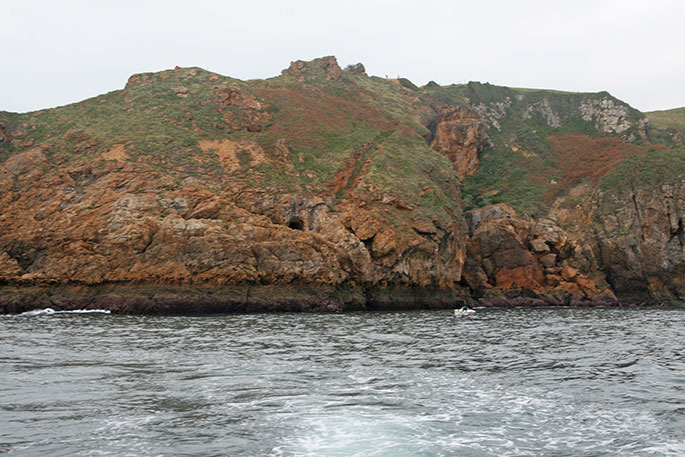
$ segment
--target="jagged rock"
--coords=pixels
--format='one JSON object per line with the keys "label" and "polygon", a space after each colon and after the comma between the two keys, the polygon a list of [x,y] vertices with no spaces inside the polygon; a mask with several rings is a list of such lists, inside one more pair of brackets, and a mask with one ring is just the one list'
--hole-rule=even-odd
{"label": "jagged rock", "polygon": [[590,121],[594,120],[598,129],[607,133],[622,133],[629,129],[633,124],[630,119],[631,112],[629,107],[624,104],[619,104],[609,97],[605,97],[600,99],[591,99],[581,104],[579,108],[583,120]]}
{"label": "jagged rock", "polygon": [[333,56],[328,56],[315,59],[309,62],[299,60],[291,62],[289,68],[282,71],[282,75],[295,77],[297,78],[314,77],[321,74],[326,80],[333,80],[337,79],[341,76],[342,71],[337,62],[337,59]]}
{"label": "jagged rock", "polygon": [[473,234],[481,224],[493,220],[507,218],[512,218],[516,216],[515,211],[509,206],[505,204],[498,204],[485,207],[479,209],[466,212],[464,215],[469,228],[469,234],[473,235]]}
{"label": "jagged rock", "polygon": [[555,266],[556,265],[557,255],[552,253],[548,253],[550,254],[543,255],[540,259],[541,264],[546,268],[550,268]]}
{"label": "jagged rock", "polygon": [[25,272],[21,267],[16,260],[10,257],[5,251],[0,254],[0,281],[4,280],[8,280],[19,277],[23,276]]}
{"label": "jagged rock", "polygon": [[523,119],[531,119],[534,113],[536,113],[542,117],[547,125],[551,127],[556,128],[561,126],[561,121],[558,114],[553,109],[548,98],[543,98],[542,100],[535,103],[526,108],[523,113]]}
{"label": "jagged rock", "polygon": [[345,67],[344,70],[349,72],[362,74],[366,75],[365,67],[362,63],[358,63],[356,64],[352,64]]}
{"label": "jagged rock", "polygon": [[[665,300],[685,296],[685,235],[682,229],[685,211],[685,180],[675,185],[662,186],[654,192],[639,191],[631,193],[624,204],[612,211],[614,218],[604,217],[607,207],[601,206],[599,219],[603,222],[603,232],[596,238],[602,261],[602,268],[606,270],[608,279],[619,298],[651,297]],[[612,197],[611,205],[616,205],[616,197]]]}
{"label": "jagged rock", "polygon": [[538,253],[546,253],[550,251],[548,244],[542,239],[537,238],[532,240],[531,240],[530,244],[533,251],[533,252]]}
{"label": "jagged rock", "polygon": [[475,172],[478,166],[478,154],[483,148],[487,139],[485,122],[478,117],[475,112],[468,108],[459,106],[444,106],[437,109],[438,114],[427,126],[431,133],[427,140],[431,148],[446,156],[452,163],[459,176],[463,178]]}
{"label": "jagged rock", "polygon": [[[544,161],[544,168],[556,163],[543,157],[549,142],[539,133],[558,126],[572,130],[583,118],[619,146],[627,144],[616,135],[640,135],[646,126],[642,115],[606,94],[531,93],[488,85],[436,86],[412,90],[391,82],[343,73],[333,56],[308,62],[294,61],[281,77],[263,81],[239,81],[194,68],[132,75],[125,88],[87,102],[95,111],[77,103],[52,112],[0,113],[0,251],[0,312],[17,312],[44,302],[65,307],[106,306],[121,312],[300,310],[332,311],[392,307],[452,307],[458,302],[478,300],[487,305],[560,305],[674,299],[685,297],[684,229],[685,185],[671,177],[668,183],[635,182],[622,191],[597,184],[598,175],[586,176],[567,192],[565,170],[554,170],[555,187],[549,187],[550,177],[530,176],[550,202],[551,211],[534,212],[500,203],[462,213],[461,190],[480,185],[479,176],[471,176],[483,158],[511,155],[527,177],[526,165]],[[507,182],[483,183],[482,195],[490,194],[492,201],[508,201]],[[627,154],[599,164],[607,168],[630,158]],[[523,141],[526,134],[542,144],[538,150]],[[525,133],[510,127],[524,118]],[[118,125],[107,126],[110,114]]]}
{"label": "jagged rock", "polygon": [[578,275],[579,271],[577,269],[567,266],[563,266],[562,269],[561,275],[563,279],[567,281],[571,281]]}

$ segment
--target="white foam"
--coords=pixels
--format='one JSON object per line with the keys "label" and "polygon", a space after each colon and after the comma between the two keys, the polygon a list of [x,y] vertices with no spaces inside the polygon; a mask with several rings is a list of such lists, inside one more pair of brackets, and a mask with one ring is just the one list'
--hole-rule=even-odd
{"label": "white foam", "polygon": [[23,316],[38,316],[49,315],[72,314],[111,314],[111,310],[97,309],[84,309],[64,311],[56,311],[51,308],[44,308],[46,309],[34,310],[22,313],[20,314]]}

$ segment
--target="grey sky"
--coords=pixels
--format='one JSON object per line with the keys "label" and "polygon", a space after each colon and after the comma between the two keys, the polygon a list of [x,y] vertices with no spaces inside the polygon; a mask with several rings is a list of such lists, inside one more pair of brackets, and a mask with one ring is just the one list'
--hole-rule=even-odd
{"label": "grey sky", "polygon": [[198,66],[224,75],[245,79],[274,77],[293,60],[336,55],[341,66],[362,61],[369,74],[407,77],[420,86],[430,80],[445,84],[474,80],[515,87],[530,87],[577,91],[607,91],[643,111],[685,106],[685,0],[611,0],[539,1],[535,0],[403,1],[265,1],[255,0],[226,1],[66,0],[60,1],[0,0],[2,23],[0,27],[0,110],[22,112],[71,103],[123,87],[130,74],[186,66]]}

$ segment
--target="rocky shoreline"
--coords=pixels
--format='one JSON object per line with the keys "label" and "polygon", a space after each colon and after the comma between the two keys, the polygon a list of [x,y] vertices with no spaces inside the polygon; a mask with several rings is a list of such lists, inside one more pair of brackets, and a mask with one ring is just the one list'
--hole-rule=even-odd
{"label": "rocky shoreline", "polygon": [[500,308],[541,307],[609,307],[675,305],[679,302],[648,299],[634,299],[622,300],[581,298],[570,296],[562,298],[548,296],[536,297],[513,296],[509,297],[470,297],[459,291],[412,287],[400,288],[378,288],[315,286],[310,285],[290,286],[256,285],[242,285],[221,288],[172,285],[126,284],[99,285],[7,286],[0,289],[0,314],[16,314],[39,309],[51,308],[57,311],[89,309],[107,310],[117,314],[140,315],[201,314],[284,312],[331,312],[386,311],[457,308],[466,304],[473,307]]}
{"label": "rocky shoreline", "polygon": [[24,114],[0,112],[0,313],[51,307],[57,309],[103,308],[122,313],[190,313],[272,311],[342,311],[454,307],[466,303],[478,306],[590,306],[683,301],[685,294],[685,159],[681,143],[651,144],[650,129],[646,116],[606,93],[578,94],[518,90],[486,84],[414,87],[406,81],[382,79],[340,69],[334,56],[307,62],[296,61],[276,79],[243,82],[192,67],[132,76],[124,89],[68,106]]}

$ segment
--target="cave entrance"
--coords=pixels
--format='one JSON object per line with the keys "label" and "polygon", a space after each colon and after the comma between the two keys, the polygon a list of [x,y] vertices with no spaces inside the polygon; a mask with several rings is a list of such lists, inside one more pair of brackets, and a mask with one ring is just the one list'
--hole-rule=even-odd
{"label": "cave entrance", "polygon": [[292,217],[288,223],[288,227],[295,230],[303,230],[304,228],[304,222],[301,218],[297,217]]}

